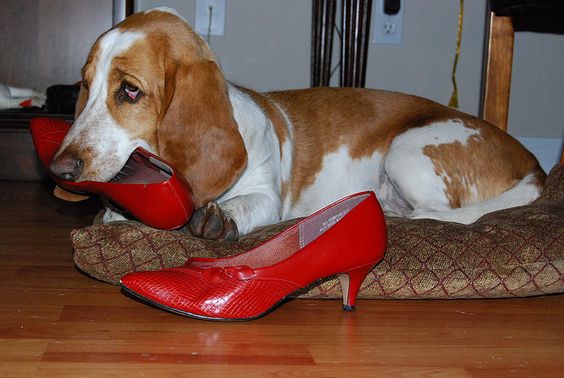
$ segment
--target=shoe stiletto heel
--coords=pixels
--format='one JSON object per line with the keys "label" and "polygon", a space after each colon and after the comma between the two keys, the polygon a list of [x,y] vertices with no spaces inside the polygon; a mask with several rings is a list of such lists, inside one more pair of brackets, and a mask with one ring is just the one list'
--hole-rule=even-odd
{"label": "shoe stiletto heel", "polygon": [[343,298],[343,310],[348,311],[355,311],[356,307],[356,302],[357,296],[362,284],[367,276],[374,266],[370,265],[354,269],[346,273],[340,273],[337,277],[341,286]]}
{"label": "shoe stiletto heel", "polygon": [[294,293],[302,290],[321,279],[337,276],[343,289],[343,306],[346,311],[355,308],[357,294],[364,279],[371,270],[383,257],[387,240],[387,233],[383,214],[373,192],[362,192],[344,198],[306,218],[262,244],[246,252],[230,257],[217,259],[191,258],[181,267],[156,271],[130,273],[121,278],[121,283],[124,291],[150,304],[181,315],[208,320],[249,320],[258,318],[270,312]]}

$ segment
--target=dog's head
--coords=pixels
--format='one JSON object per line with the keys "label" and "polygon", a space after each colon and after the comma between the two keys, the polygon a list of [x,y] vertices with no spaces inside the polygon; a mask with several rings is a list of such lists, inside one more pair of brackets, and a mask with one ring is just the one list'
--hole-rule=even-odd
{"label": "dog's head", "polygon": [[233,184],[246,165],[246,150],[234,119],[226,82],[220,70],[216,57],[203,39],[193,31],[186,21],[172,10],[162,8],[133,15],[101,36],[94,45],[82,70],[82,84],[76,108],[76,121],[65,138],[51,165],[53,173],[68,181],[109,181],[119,172],[135,148],[143,147],[167,160],[186,177],[192,187],[197,207],[217,197]]}

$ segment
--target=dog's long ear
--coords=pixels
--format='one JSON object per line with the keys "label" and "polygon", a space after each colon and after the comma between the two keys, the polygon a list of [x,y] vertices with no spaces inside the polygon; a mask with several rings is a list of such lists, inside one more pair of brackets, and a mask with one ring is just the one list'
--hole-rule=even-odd
{"label": "dog's long ear", "polygon": [[224,192],[237,180],[248,162],[245,146],[233,116],[233,110],[228,96],[226,82],[217,64],[208,59],[199,59],[193,62],[178,64],[172,72],[166,73],[165,94],[165,103],[169,104],[157,130],[157,139],[159,154],[184,174],[191,186],[194,194],[195,205],[199,207],[216,198]]}

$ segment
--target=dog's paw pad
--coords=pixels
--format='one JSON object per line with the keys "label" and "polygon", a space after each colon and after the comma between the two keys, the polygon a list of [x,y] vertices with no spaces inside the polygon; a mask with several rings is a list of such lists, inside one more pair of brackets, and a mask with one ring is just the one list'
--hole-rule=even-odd
{"label": "dog's paw pad", "polygon": [[234,241],[238,239],[238,230],[235,222],[222,211],[218,204],[214,202],[210,202],[208,205],[197,210],[193,215],[190,221],[188,228],[192,235],[207,239],[221,241]]}

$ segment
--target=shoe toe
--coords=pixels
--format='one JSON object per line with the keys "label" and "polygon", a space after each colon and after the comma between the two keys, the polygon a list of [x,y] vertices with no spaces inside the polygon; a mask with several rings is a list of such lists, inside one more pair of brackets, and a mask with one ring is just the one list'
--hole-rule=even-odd
{"label": "shoe toe", "polygon": [[193,290],[194,286],[194,280],[191,275],[184,272],[172,269],[165,269],[167,270],[140,272],[132,273],[122,277],[121,282],[122,286],[129,292],[154,304],[184,311],[194,310],[192,303],[196,300],[197,293]]}
{"label": "shoe toe", "polygon": [[218,279],[204,270],[185,268],[175,268],[157,271],[130,273],[121,279],[122,285],[126,291],[152,304],[167,310],[186,316],[209,319],[224,320],[249,319],[260,317],[270,309],[282,298],[297,289],[295,285],[277,280],[272,281],[264,280],[241,280],[233,278]]}

